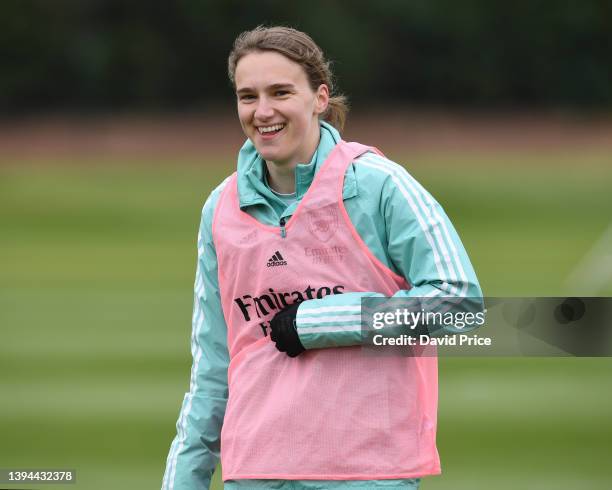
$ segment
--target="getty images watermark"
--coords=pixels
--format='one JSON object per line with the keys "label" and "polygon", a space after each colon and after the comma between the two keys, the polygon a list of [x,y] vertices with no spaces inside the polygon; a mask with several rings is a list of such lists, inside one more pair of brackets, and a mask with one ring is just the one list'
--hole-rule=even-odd
{"label": "getty images watermark", "polygon": [[435,296],[414,298],[363,298],[361,308],[362,343],[366,352],[376,355],[493,357],[498,356],[610,356],[612,352],[612,298],[557,298],[441,297]]}
{"label": "getty images watermark", "polygon": [[426,311],[423,307],[419,312],[407,307],[402,308],[396,308],[392,311],[373,311],[372,316],[372,328],[376,330],[401,327],[411,332],[406,334],[394,332],[393,336],[386,336],[381,333],[374,334],[372,340],[375,346],[392,345],[491,345],[491,338],[464,334],[434,336],[429,333],[439,331],[452,327],[458,330],[476,328],[485,324],[485,316],[486,310],[473,312],[455,311]]}

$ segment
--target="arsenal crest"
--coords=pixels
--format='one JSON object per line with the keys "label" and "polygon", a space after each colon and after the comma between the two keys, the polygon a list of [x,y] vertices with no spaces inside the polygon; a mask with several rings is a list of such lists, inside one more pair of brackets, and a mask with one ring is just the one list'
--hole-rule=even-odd
{"label": "arsenal crest", "polygon": [[335,204],[316,209],[308,212],[309,231],[318,239],[323,242],[327,242],[332,237],[336,231],[338,226],[338,210]]}

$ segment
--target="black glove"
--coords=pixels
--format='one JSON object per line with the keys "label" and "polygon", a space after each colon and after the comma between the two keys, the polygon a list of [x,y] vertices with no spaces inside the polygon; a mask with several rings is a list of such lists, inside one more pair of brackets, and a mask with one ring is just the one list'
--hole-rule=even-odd
{"label": "black glove", "polygon": [[278,312],[270,322],[270,336],[272,341],[276,343],[276,346],[279,351],[284,352],[290,357],[295,357],[306,350],[300,341],[296,328],[295,321],[299,305],[299,303],[295,303]]}

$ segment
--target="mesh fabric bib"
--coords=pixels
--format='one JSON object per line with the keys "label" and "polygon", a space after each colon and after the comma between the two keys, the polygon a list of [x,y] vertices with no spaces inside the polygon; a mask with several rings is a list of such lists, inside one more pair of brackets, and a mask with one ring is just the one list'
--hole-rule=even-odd
{"label": "mesh fabric bib", "polygon": [[343,205],[342,191],[346,169],[358,156],[376,149],[355,143],[340,142],[331,152],[282,233],[280,228],[264,225],[239,208],[236,175],[232,176],[221,196],[215,212],[213,235],[218,257],[221,300],[228,329],[229,366],[228,373],[229,395],[221,436],[221,459],[224,479],[385,479],[408,478],[441,472],[435,443],[437,400],[437,358],[431,357],[372,356],[364,353],[359,346],[308,350],[294,359],[278,351],[269,337],[269,321],[282,307],[295,302],[348,292],[375,291],[390,296],[400,289],[411,288],[404,279],[391,271],[370,252],[354,228]]}

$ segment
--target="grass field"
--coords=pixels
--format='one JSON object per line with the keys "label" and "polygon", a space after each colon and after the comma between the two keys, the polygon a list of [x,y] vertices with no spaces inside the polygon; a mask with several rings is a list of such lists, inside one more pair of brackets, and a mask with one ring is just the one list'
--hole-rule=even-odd
{"label": "grass field", "polygon": [[[212,162],[68,161],[51,162],[3,161],[0,167],[0,328],[0,467],[61,467],[77,469],[78,484],[52,488],[113,489],[158,489],[183,394],[187,390],[190,364],[189,338],[196,235],[200,209],[209,191],[232,169]],[[440,361],[439,447],[445,475],[425,480],[424,490],[513,489],[608,489],[612,478],[612,359],[457,359]],[[570,272],[612,221],[610,154],[565,154],[452,155],[428,154],[406,160],[411,171],[444,206],[462,237],[487,295],[552,296],[584,293],[565,282]],[[612,295],[612,282],[599,294]]]}

